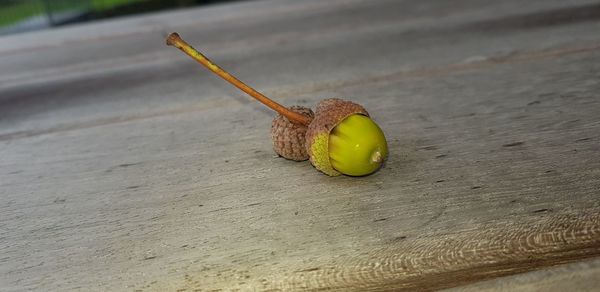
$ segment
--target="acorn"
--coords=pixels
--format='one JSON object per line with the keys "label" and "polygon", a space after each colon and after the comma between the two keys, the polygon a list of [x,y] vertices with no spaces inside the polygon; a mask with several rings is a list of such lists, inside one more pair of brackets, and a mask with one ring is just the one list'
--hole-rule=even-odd
{"label": "acorn", "polygon": [[383,132],[379,127],[370,117],[367,111],[361,106],[355,103],[335,98],[322,100],[317,106],[315,117],[308,127],[306,138],[306,146],[313,166],[327,175],[334,176],[340,175],[340,173],[352,176],[363,176],[373,173],[381,167],[388,154],[387,143]]}
{"label": "acorn", "polygon": [[280,114],[272,121],[271,133],[274,151],[279,155],[290,160],[301,161],[309,159],[313,166],[320,171],[330,176],[337,176],[341,174],[352,176],[362,176],[371,174],[380,169],[388,155],[387,143],[383,132],[380,128],[370,117],[367,111],[361,106],[353,102],[335,98],[323,100],[318,104],[314,113],[308,108],[300,106],[294,106],[287,108],[272,100],[244,83],[215,64],[188,44],[176,33],[172,33],[166,38],[167,45],[176,47],[197,61],[208,69],[275,111]]}

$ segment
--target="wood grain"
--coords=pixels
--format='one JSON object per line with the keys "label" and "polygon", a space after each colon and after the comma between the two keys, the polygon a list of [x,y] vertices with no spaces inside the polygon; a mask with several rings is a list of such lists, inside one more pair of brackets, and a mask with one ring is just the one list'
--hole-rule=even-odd
{"label": "wood grain", "polygon": [[449,289],[449,291],[528,291],[536,290],[539,291],[592,291],[596,290],[600,281],[597,276],[600,262],[597,258],[593,260],[587,260],[579,262],[527,273],[519,274],[507,277],[503,277],[493,280],[480,282],[459,288]]}

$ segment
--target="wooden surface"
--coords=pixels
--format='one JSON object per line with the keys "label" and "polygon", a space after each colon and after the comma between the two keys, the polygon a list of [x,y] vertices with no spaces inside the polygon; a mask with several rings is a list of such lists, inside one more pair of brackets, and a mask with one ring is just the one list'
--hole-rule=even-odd
{"label": "wooden surface", "polygon": [[[262,290],[287,291],[327,289],[343,291],[426,290],[456,287],[498,277],[533,271],[556,271],[561,283],[599,279],[599,269],[562,270],[550,267],[600,256],[600,3],[592,1],[423,1],[250,1],[137,17],[62,29],[0,38],[0,286],[2,291],[166,291]],[[315,171],[307,162],[297,163],[275,157],[268,137],[272,114],[164,43],[164,34],[175,30],[221,65],[283,104],[313,105],[325,97],[343,97],[363,104],[388,135],[390,154],[386,167],[374,175],[362,178],[330,178]],[[541,284],[545,276],[522,277],[530,289],[565,287]],[[498,291],[514,278],[502,278],[481,285]]]}
{"label": "wooden surface", "polygon": [[478,291],[484,292],[489,291],[590,291],[597,291],[600,286],[600,259],[597,258],[593,260],[586,260],[574,263],[521,274],[513,275],[475,283],[471,285],[448,289],[448,292],[463,291],[463,292]]}

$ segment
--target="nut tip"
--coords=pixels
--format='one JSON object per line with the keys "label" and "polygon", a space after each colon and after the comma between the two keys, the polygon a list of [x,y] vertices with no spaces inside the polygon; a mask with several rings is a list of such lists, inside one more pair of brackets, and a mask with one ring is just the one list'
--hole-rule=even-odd
{"label": "nut tip", "polygon": [[175,41],[181,39],[178,33],[174,32],[170,34],[169,34],[166,40],[166,44],[170,46],[174,45]]}
{"label": "nut tip", "polygon": [[374,163],[378,163],[376,164],[382,163],[384,158],[383,157],[380,151],[379,150],[375,152],[374,152],[372,156],[371,157],[371,162]]}

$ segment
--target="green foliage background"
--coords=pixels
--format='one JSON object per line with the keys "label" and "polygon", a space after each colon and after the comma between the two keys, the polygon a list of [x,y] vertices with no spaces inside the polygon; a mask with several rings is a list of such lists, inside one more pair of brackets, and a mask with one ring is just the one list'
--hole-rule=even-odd
{"label": "green foliage background", "polygon": [[48,11],[55,13],[72,10],[82,10],[88,12],[90,19],[96,19],[100,18],[124,15],[140,12],[155,11],[168,8],[188,6],[219,1],[217,0],[183,0],[169,1],[147,0],[0,0],[0,28],[9,26],[37,15],[45,16]]}

